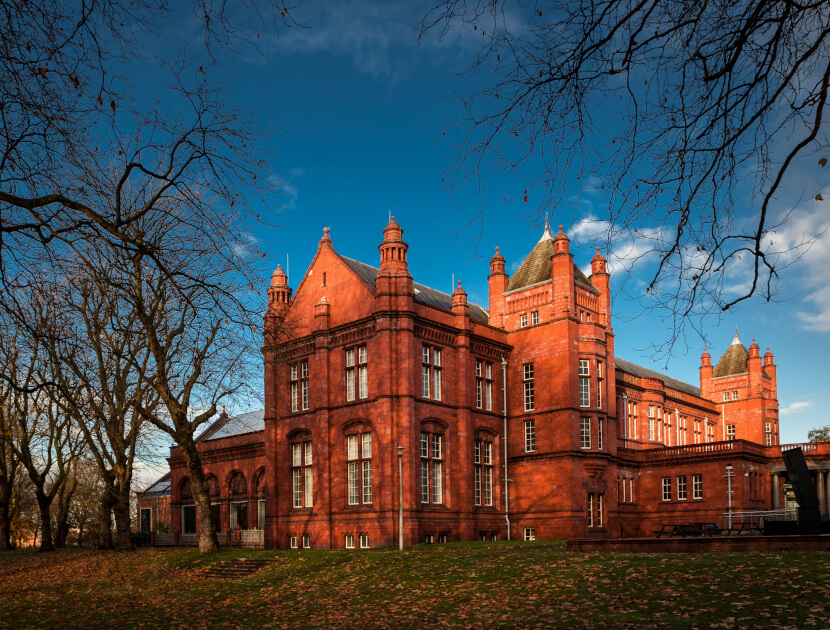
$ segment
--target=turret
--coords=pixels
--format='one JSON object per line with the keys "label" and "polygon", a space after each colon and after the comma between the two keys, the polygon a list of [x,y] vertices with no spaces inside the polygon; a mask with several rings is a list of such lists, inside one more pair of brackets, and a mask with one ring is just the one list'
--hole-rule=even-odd
{"label": "turret", "polygon": [[490,326],[503,327],[503,318],[506,311],[504,293],[507,288],[509,278],[505,271],[506,263],[505,258],[499,253],[499,247],[495,247],[496,252],[490,260],[490,276],[488,277],[489,293],[489,322]]}
{"label": "turret", "polygon": [[596,255],[592,258],[591,265],[592,272],[590,278],[591,281],[601,293],[598,299],[600,307],[600,314],[601,320],[610,330],[611,324],[610,277],[606,269],[606,260],[600,252],[600,248],[596,247]]}
{"label": "turret", "polygon": [[279,319],[284,315],[288,308],[292,293],[292,289],[288,285],[288,280],[287,276],[279,264],[277,268],[273,273],[271,279],[271,285],[268,290],[269,303],[268,310],[268,314],[277,316]]}
{"label": "turret", "polygon": [[[551,273],[554,307],[554,317],[573,316],[575,313],[573,256],[569,252],[569,239],[563,231],[563,226],[559,225],[559,232],[553,240],[553,255],[551,259]],[[549,235],[546,221],[546,231]]]}
{"label": "turret", "polygon": [[701,396],[704,398],[710,399],[711,380],[713,372],[713,367],[711,361],[711,357],[708,352],[708,348],[704,348],[704,352],[701,356],[701,364],[699,370]]}
{"label": "turret", "polygon": [[452,310],[455,316],[456,322],[456,328],[463,330],[469,327],[469,309],[466,291],[461,288],[461,281],[459,280],[456,288],[452,295]]}
{"label": "turret", "polygon": [[410,310],[412,306],[413,292],[413,282],[408,267],[407,259],[408,245],[402,239],[403,230],[392,216],[389,222],[383,231],[384,240],[378,247],[380,254],[380,267],[375,281],[376,297],[381,301],[377,304],[381,310],[395,309],[400,310]]}

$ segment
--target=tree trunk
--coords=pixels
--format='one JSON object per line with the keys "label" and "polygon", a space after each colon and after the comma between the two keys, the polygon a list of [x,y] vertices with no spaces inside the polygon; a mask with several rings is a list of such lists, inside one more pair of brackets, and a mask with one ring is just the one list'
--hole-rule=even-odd
{"label": "tree trunk", "polygon": [[11,522],[9,506],[7,503],[0,503],[0,551],[15,549],[11,541]]}
{"label": "tree trunk", "polygon": [[69,530],[68,520],[73,496],[77,488],[77,480],[76,476],[77,460],[75,460],[75,464],[72,466],[70,474],[67,474],[54,499],[56,507],[54,535],[54,544],[56,548],[65,548]]}
{"label": "tree trunk", "polygon": [[14,548],[11,541],[11,512],[10,508],[12,487],[7,481],[0,481],[0,550],[9,550]]}
{"label": "tree trunk", "polygon": [[133,550],[131,531],[129,496],[129,486],[114,488],[115,499],[113,505],[116,527],[116,539],[118,548],[124,550]]}
{"label": "tree trunk", "polygon": [[201,554],[218,550],[218,538],[212,521],[210,497],[203,470],[200,456],[194,444],[190,449],[183,449],[186,457],[196,513],[196,518],[199,529],[199,550]]}
{"label": "tree trunk", "polygon": [[44,552],[55,551],[55,547],[53,543],[51,527],[51,515],[50,511],[51,503],[51,499],[38,490],[37,493],[37,501],[40,513],[41,529],[41,543],[39,548],[39,552]]}
{"label": "tree trunk", "polygon": [[112,510],[114,502],[111,485],[105,481],[104,489],[99,500],[98,523],[98,550],[110,550],[114,549],[112,534]]}
{"label": "tree trunk", "polygon": [[78,527],[78,533],[77,544],[79,548],[82,548],[83,546],[84,527],[82,523]]}

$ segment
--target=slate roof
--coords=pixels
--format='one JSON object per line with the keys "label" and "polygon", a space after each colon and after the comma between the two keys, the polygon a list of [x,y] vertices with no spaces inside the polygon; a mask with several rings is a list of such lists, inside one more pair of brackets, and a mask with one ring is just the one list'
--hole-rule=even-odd
{"label": "slate roof", "polygon": [[713,378],[729,376],[748,373],[748,367],[747,363],[749,356],[748,351],[739,340],[736,329],[735,337],[732,343],[716,365],[713,372]]}
{"label": "slate roof", "polygon": [[[541,238],[508,281],[506,292],[510,292],[551,280],[551,265],[550,261],[554,253],[554,244],[552,236],[547,226]],[[600,292],[574,263],[574,280],[576,285],[599,296]]]}
{"label": "slate roof", "polygon": [[171,482],[170,479],[171,474],[168,472],[155,482],[142,493],[140,494],[149,494],[166,495],[170,493]]}
{"label": "slate roof", "polygon": [[198,442],[229,437],[253,432],[264,431],[264,410],[259,410],[231,417],[221,416],[208,427],[196,440]]}
{"label": "slate roof", "polygon": [[[452,312],[452,296],[448,294],[415,282],[413,284],[416,301]],[[341,255],[340,257],[374,292],[376,275],[380,272],[377,268]],[[485,324],[489,323],[489,315],[487,309],[468,301],[470,319]]]}
{"label": "slate roof", "polygon": [[700,389],[694,386],[655,371],[624,360],[619,358],[615,358],[615,366],[617,370],[639,377],[656,379],[662,381],[664,385],[678,391],[698,397],[700,397]]}

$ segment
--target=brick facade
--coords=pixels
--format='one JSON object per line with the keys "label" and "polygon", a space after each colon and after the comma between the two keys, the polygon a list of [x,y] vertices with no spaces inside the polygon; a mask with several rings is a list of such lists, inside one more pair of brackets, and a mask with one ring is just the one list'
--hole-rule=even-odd
{"label": "brick facade", "polygon": [[[703,352],[700,389],[615,357],[609,274],[598,250],[587,278],[575,265],[566,234],[546,231],[514,275],[508,276],[499,249],[490,261],[488,310],[470,303],[460,284],[451,296],[413,282],[407,263],[408,244],[394,218],[383,231],[379,269],[338,254],[326,228],[315,257],[295,291],[280,267],[273,274],[265,325],[265,409],[261,430],[200,440],[206,471],[216,477],[220,532],[230,527],[231,479],[241,473],[246,481],[249,520],[264,499],[266,547],[394,546],[398,539],[399,482],[403,485],[404,544],[506,537],[539,539],[627,537],[652,534],[667,522],[719,522],[726,507],[726,464],[732,464],[733,510],[772,509],[775,495],[771,467],[779,464],[776,370],[771,352],[762,357],[754,340],[748,351],[737,339],[714,368],[707,352]],[[186,470],[173,449],[171,455],[172,531],[180,532]],[[398,445],[403,447],[401,482],[398,473]],[[505,492],[505,449],[507,453],[508,496]]]}

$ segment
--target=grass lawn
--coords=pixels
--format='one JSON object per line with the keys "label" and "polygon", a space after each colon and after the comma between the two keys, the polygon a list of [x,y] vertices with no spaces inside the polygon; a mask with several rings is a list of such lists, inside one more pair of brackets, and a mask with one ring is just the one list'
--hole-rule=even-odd
{"label": "grass lawn", "polygon": [[[142,550],[130,553],[67,550],[51,554],[19,551],[0,553],[0,628],[395,628],[759,628],[830,628],[830,553],[705,554],[695,555],[578,554],[565,552],[561,543],[501,543],[425,545],[400,552],[392,550],[322,551],[223,551],[203,557],[194,550]],[[207,580],[199,575],[211,564],[234,557],[270,557],[277,562],[250,577],[229,581]]]}

